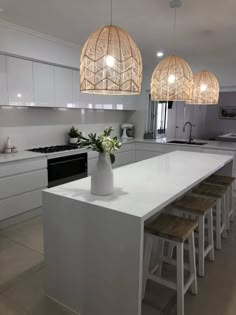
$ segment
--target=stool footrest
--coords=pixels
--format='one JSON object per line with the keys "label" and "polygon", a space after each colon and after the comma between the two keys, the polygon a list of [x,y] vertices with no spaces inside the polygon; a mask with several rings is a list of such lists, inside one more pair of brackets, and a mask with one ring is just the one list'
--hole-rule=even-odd
{"label": "stool footrest", "polygon": [[[148,274],[147,279],[149,279],[155,282],[165,286],[171,289],[176,290],[177,290],[177,286],[175,282],[168,280],[158,276],[152,274]],[[194,274],[190,274],[190,275],[184,286],[184,294],[186,293],[189,288],[192,284],[194,280]]]}

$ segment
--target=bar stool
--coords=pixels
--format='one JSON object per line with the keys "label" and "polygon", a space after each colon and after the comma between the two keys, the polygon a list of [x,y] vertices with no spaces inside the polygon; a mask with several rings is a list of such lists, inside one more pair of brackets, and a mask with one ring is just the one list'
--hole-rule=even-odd
{"label": "bar stool", "polygon": [[[204,267],[205,259],[209,254],[209,260],[214,262],[214,249],[213,226],[213,219],[212,210],[216,203],[215,199],[206,199],[196,196],[189,195],[185,195],[185,196],[173,203],[172,206],[183,214],[187,215],[194,216],[194,218],[198,220],[198,227],[199,225],[198,234],[198,272],[199,276],[203,277],[205,268]],[[208,245],[209,246],[205,247],[205,218],[207,221],[207,230],[208,238],[207,236]]]}
{"label": "bar stool", "polygon": [[[190,286],[193,294],[197,294],[197,284],[195,252],[194,235],[194,230],[198,225],[196,221],[175,216],[163,213],[158,216],[154,221],[146,225],[145,226],[145,237],[149,238],[148,245],[144,247],[143,282],[143,296],[146,288],[146,283],[148,279],[168,287],[177,291],[177,315],[184,315],[184,296]],[[163,261],[172,264],[177,265],[177,282],[173,282],[169,280],[162,278],[161,275],[156,275],[153,270],[150,272],[150,261],[153,244],[152,239],[157,237],[160,241],[161,250],[160,269]],[[177,249],[177,260],[171,260],[164,256],[164,241],[172,242]],[[184,243],[187,239],[189,247],[189,264],[190,276],[186,283],[184,283]]]}
{"label": "bar stool", "polygon": [[206,183],[202,183],[196,188],[192,190],[192,193],[195,194],[199,195],[204,196],[211,199],[214,198],[216,199],[216,223],[215,227],[216,235],[216,249],[221,249],[221,237],[222,235],[225,239],[227,237],[226,228],[226,195],[227,187],[219,185],[215,185]]}
{"label": "bar stool", "polygon": [[226,227],[228,231],[230,228],[230,221],[233,222],[234,222],[235,217],[235,213],[233,197],[233,187],[235,179],[236,178],[229,176],[217,175],[213,175],[206,179],[207,184],[208,183],[213,184],[222,185],[227,187],[227,214]]}

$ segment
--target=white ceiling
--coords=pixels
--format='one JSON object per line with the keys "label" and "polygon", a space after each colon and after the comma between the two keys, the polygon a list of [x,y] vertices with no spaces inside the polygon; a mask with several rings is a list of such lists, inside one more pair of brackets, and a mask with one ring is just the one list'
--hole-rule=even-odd
{"label": "white ceiling", "polygon": [[[229,69],[236,68],[236,0],[185,0],[183,7],[177,10],[177,42],[176,53],[186,58],[197,68],[202,67],[212,67],[219,70],[224,66]],[[0,8],[5,9],[0,14],[0,18],[12,23],[49,35],[78,44],[83,45],[90,33],[99,27],[110,22],[110,0],[0,0]],[[169,9],[168,0],[113,0],[113,23],[127,30],[136,42],[140,48],[145,64],[152,66],[157,63],[156,51],[161,50],[168,54],[173,52],[173,9]]]}

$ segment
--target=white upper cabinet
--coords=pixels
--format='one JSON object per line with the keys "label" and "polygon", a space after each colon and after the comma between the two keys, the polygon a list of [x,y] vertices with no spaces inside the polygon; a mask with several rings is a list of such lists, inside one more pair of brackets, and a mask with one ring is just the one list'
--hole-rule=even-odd
{"label": "white upper cabinet", "polygon": [[7,72],[7,79],[8,89],[9,101],[9,105],[24,106],[34,106],[33,99],[33,62],[27,60],[6,56]]}
{"label": "white upper cabinet", "polygon": [[54,66],[36,62],[33,62],[33,72],[34,94],[34,102],[36,106],[51,107],[55,106],[54,105]]}
{"label": "white upper cabinet", "polygon": [[7,86],[7,82],[6,65],[6,60],[5,56],[1,55],[0,56],[0,105],[4,105],[8,104],[8,99]]}
{"label": "white upper cabinet", "polygon": [[73,87],[72,89],[73,83],[73,71],[70,69],[55,66],[54,69],[55,90],[55,104],[54,102],[55,107],[69,107],[67,108],[73,107],[73,97],[72,93]]}
{"label": "white upper cabinet", "polygon": [[73,70],[73,104],[75,108],[89,108],[89,95],[86,93],[81,93],[80,90],[80,72],[77,70]]}
{"label": "white upper cabinet", "polygon": [[74,68],[46,63],[35,60],[30,60],[19,57],[0,55],[0,105],[28,106],[51,107],[80,108],[90,109],[127,110],[134,110],[138,109],[138,103],[140,103],[140,96],[99,95],[94,95],[80,92],[80,72]]}

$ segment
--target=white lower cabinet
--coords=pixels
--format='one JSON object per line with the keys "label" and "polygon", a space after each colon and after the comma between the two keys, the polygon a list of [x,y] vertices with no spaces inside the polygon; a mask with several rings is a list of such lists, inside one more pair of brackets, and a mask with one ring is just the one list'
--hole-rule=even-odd
{"label": "white lower cabinet", "polygon": [[39,188],[43,188],[47,186],[47,171],[46,169],[44,170],[40,170],[28,173],[21,174],[0,179],[0,186],[2,187],[0,191],[0,199],[7,198],[12,196],[21,194],[26,192],[35,190]]}
{"label": "white lower cabinet", "polygon": [[136,162],[140,161],[154,157],[158,156],[162,154],[164,154],[157,151],[150,151],[136,150],[135,155],[135,160]]}
{"label": "white lower cabinet", "polygon": [[[120,152],[115,154],[115,163],[111,166],[114,168],[132,163],[136,162],[135,161],[135,150],[129,150],[131,151]],[[91,175],[91,172],[96,165],[98,159],[98,155],[97,157],[89,158],[88,159],[88,175]]]}
{"label": "white lower cabinet", "polygon": [[8,219],[10,217],[35,209],[40,208],[42,205],[42,189],[38,190],[37,190],[25,193],[15,196],[1,200],[0,201],[0,220]]}
{"label": "white lower cabinet", "polygon": [[40,208],[42,205],[42,190],[46,188],[48,183],[47,174],[47,162],[46,157],[21,160],[18,161],[2,163],[0,165],[0,220],[4,220],[17,215]]}
{"label": "white lower cabinet", "polygon": [[135,150],[130,150],[132,151],[128,151],[117,153],[115,155],[115,161],[113,165],[114,168],[117,167],[133,163],[134,161],[135,163]]}
{"label": "white lower cabinet", "polygon": [[[135,162],[135,144],[133,143],[129,143],[131,144],[124,144],[121,148],[120,150],[115,152],[115,163],[111,166],[114,168]],[[98,158],[98,153],[93,151],[89,151],[88,154],[88,175],[91,175],[91,172],[92,170],[95,166],[97,162]]]}

